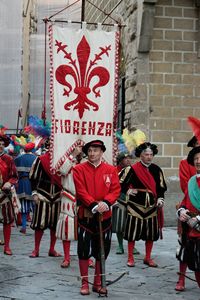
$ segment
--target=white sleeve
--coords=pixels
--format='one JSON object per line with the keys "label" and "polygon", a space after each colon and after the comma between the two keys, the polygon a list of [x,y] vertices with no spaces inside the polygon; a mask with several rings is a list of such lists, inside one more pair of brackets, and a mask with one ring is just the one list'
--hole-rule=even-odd
{"label": "white sleeve", "polygon": [[60,172],[61,175],[66,176],[70,171],[74,164],[74,161],[68,158],[66,160],[60,168],[59,172]]}

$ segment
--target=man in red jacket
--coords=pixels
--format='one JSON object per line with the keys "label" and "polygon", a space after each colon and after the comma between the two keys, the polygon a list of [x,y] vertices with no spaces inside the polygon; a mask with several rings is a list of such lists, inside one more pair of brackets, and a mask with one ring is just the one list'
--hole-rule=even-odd
{"label": "man in red jacket", "polygon": [[[188,188],[188,183],[190,179],[190,178],[196,174],[196,170],[194,166],[189,164],[187,160],[187,158],[181,160],[179,166],[179,170],[180,186],[185,198]],[[177,283],[176,284],[175,290],[180,291],[184,291],[185,289],[185,275],[187,267],[187,263],[180,260],[179,269],[179,278]],[[198,140],[194,135],[189,141],[187,145],[187,147],[195,148],[195,147],[199,146]],[[179,241],[181,243],[182,226],[180,221],[178,221],[178,234],[180,238]]]}
{"label": "man in red jacket", "polygon": [[195,167],[196,171],[195,175],[191,177],[188,183],[187,191],[183,200],[180,205],[180,207],[177,212],[177,216],[182,223],[183,230],[182,231],[182,253],[177,257],[181,262],[186,264],[190,270],[194,271],[197,283],[200,289],[200,255],[199,257],[200,249],[200,145],[192,149],[189,153],[187,157],[187,161],[190,165]]}
{"label": "man in red jacket", "polygon": [[98,219],[99,215],[102,215],[102,224],[105,255],[106,259],[110,251],[112,230],[111,229],[111,207],[119,196],[120,192],[120,186],[117,171],[115,167],[106,163],[102,162],[103,152],[107,149],[101,140],[94,140],[84,145],[83,151],[88,157],[88,161],[75,166],[73,172],[78,210],[78,248],[79,266],[82,279],[82,284],[80,292],[83,295],[89,295],[88,276],[88,260],[91,255],[96,259],[93,291],[102,294],[107,294],[107,290],[101,287],[101,279],[100,250],[99,224]]}

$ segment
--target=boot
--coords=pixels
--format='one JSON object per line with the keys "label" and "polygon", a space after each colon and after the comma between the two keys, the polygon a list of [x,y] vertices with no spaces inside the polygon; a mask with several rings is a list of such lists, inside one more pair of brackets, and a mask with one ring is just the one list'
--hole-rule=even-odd
{"label": "boot", "polygon": [[61,253],[57,252],[54,248],[55,248],[56,238],[56,231],[52,229],[50,231],[50,247],[48,255],[54,257],[58,257],[62,256]]}
{"label": "boot", "polygon": [[146,255],[144,259],[143,263],[149,266],[150,267],[156,267],[158,266],[152,258],[151,260],[151,254],[153,246],[153,241],[147,240],[145,244],[146,250]]}
{"label": "boot", "polygon": [[178,281],[175,288],[176,291],[184,291],[185,289],[185,278],[184,274],[186,273],[187,265],[186,263],[180,262],[179,270],[180,270],[179,280]]}
{"label": "boot", "polygon": [[94,278],[93,289],[92,287],[93,292],[99,293],[99,295],[107,295],[107,290],[106,288],[102,288],[101,285],[101,270],[100,261],[96,261],[95,268],[95,274]]}
{"label": "boot", "polygon": [[64,255],[64,259],[62,263],[61,262],[61,267],[64,268],[65,268],[69,267],[70,263],[70,241],[64,240],[63,241],[63,245]]}
{"label": "boot", "polygon": [[82,279],[82,285],[80,290],[80,294],[83,295],[88,295],[90,294],[89,290],[88,277],[88,260],[83,260],[79,259],[79,266],[80,272]]}
{"label": "boot", "polygon": [[5,244],[4,247],[4,254],[8,255],[12,255],[12,252],[9,245],[10,244],[11,230],[11,224],[3,224],[3,231]]}
{"label": "boot", "polygon": [[123,235],[124,234],[120,233],[115,234],[117,235],[118,243],[118,247],[116,251],[116,254],[124,254],[123,241]]}
{"label": "boot", "polygon": [[200,287],[200,272],[199,271],[195,271],[195,276],[199,289]]}
{"label": "boot", "polygon": [[132,267],[136,266],[135,265],[134,261],[133,250],[135,245],[135,241],[129,241],[128,244],[128,257],[127,266]]}
{"label": "boot", "polygon": [[39,256],[39,252],[40,244],[43,234],[44,231],[40,229],[36,229],[35,232],[35,249],[34,249],[29,257],[34,258],[35,258]]}

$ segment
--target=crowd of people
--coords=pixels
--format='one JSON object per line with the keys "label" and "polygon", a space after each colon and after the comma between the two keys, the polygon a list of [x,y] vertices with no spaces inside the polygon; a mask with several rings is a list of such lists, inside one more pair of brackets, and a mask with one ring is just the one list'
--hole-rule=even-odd
{"label": "crowd of people", "polygon": [[[167,188],[162,169],[152,161],[158,151],[157,146],[149,142],[143,142],[134,149],[134,160],[130,153],[119,153],[117,160],[117,167],[104,162],[103,155],[106,150],[105,144],[100,140],[93,140],[85,144],[78,145],[67,158],[56,174],[52,174],[50,166],[49,139],[45,142],[42,155],[33,154],[34,143],[30,142],[25,145],[22,152],[14,159],[4,151],[9,144],[9,137],[1,133],[0,138],[0,220],[3,224],[4,255],[13,255],[10,247],[11,229],[14,221],[21,223],[20,233],[26,234],[27,219],[32,215],[30,228],[34,231],[35,245],[30,257],[35,258],[39,257],[41,240],[45,229],[50,229],[50,242],[48,255],[52,257],[58,257],[62,255],[55,250],[56,239],[62,239],[64,258],[60,267],[65,268],[70,268],[70,245],[72,240],[77,240],[77,255],[82,282],[80,291],[81,295],[89,295],[88,267],[93,266],[95,270],[92,291],[101,295],[107,295],[107,289],[104,279],[105,264],[111,248],[112,231],[117,234],[118,244],[117,254],[124,255],[123,239],[128,243],[127,267],[135,267],[134,255],[138,253],[134,243],[140,240],[145,241],[145,254],[143,263],[149,267],[157,268],[158,264],[152,259],[152,251],[154,244],[162,235],[165,194]],[[177,258],[180,262],[180,274],[175,289],[182,292],[185,288],[185,274],[187,267],[194,271],[196,280],[200,288],[200,163],[200,147],[197,140],[195,136],[187,145],[192,148],[186,159],[180,162],[180,184],[185,198],[177,206],[178,230],[180,250],[177,254]],[[14,205],[17,193],[20,203],[18,207],[18,216]],[[15,187],[16,193],[11,191]]]}

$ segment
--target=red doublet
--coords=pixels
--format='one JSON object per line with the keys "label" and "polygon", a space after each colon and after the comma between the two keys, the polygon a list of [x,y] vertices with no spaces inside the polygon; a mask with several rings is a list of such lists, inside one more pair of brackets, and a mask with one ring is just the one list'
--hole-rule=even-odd
{"label": "red doublet", "polygon": [[13,160],[11,156],[10,156],[5,153],[3,153],[0,157],[0,172],[2,172],[3,182],[3,184],[7,182],[10,182],[11,185],[16,185],[18,180],[18,177],[16,167]]}
{"label": "red doublet", "polygon": [[[115,203],[116,199],[120,196],[120,187],[118,175],[115,167],[111,165],[102,162],[97,168],[89,162],[85,162],[74,167],[73,172],[74,180],[76,191],[76,199],[81,202],[81,205],[78,212],[80,216],[83,212],[84,207],[91,209],[101,201],[104,201],[110,206]],[[103,214],[104,219],[111,217],[111,209]]]}
{"label": "red doublet", "polygon": [[180,183],[181,189],[184,194],[186,194],[188,183],[189,179],[194,175],[196,174],[196,170],[195,167],[189,164],[188,165],[187,159],[182,159],[179,166],[179,173]]}

